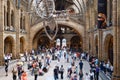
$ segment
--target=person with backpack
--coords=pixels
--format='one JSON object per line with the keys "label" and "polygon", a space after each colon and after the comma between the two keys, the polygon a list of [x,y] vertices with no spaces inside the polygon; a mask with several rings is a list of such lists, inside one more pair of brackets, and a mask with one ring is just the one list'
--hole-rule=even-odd
{"label": "person with backpack", "polygon": [[61,65],[60,70],[61,79],[63,79],[64,70],[63,65]]}

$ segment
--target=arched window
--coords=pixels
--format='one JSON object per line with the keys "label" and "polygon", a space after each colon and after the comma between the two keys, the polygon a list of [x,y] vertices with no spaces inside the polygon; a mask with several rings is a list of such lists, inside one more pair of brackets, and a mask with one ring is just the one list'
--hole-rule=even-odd
{"label": "arched window", "polygon": [[113,25],[112,24],[112,9],[113,11],[112,2],[114,0],[110,0],[110,7],[109,5],[110,9],[110,11],[109,18],[110,16],[109,22],[109,26]]}
{"label": "arched window", "polygon": [[11,2],[7,1],[7,26],[11,27],[10,26],[10,3]]}
{"label": "arched window", "polygon": [[6,7],[4,5],[4,27],[6,27]]}
{"label": "arched window", "polygon": [[23,25],[23,23],[22,19],[23,21],[22,15],[23,17],[22,12],[24,11],[21,10],[20,22],[20,29],[24,28],[23,27],[22,23]]}
{"label": "arched window", "polygon": [[9,26],[9,19],[8,16],[9,18],[9,13],[7,11],[7,26]]}
{"label": "arched window", "polygon": [[25,31],[25,15],[23,18],[23,28]]}
{"label": "arched window", "polygon": [[15,4],[18,9],[18,0],[15,0]]}
{"label": "arched window", "polygon": [[12,10],[11,15],[11,26],[14,27],[14,12]]}
{"label": "arched window", "polygon": [[110,26],[112,26],[112,9],[113,11],[112,6],[112,1],[114,0],[107,0],[107,5],[108,3],[107,8],[107,24],[108,28]]}

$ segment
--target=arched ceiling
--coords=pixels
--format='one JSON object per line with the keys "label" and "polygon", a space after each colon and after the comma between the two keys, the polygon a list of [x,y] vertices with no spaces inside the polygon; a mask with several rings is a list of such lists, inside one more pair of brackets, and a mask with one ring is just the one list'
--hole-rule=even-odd
{"label": "arched ceiling", "polygon": [[[55,4],[55,9],[58,10],[65,10],[72,7],[72,8],[76,9],[79,13],[84,13],[84,12],[86,9],[86,2],[89,0],[53,0]],[[34,8],[33,7],[33,5],[36,0],[29,0],[29,8],[28,9]],[[41,1],[43,0],[39,0]]]}
{"label": "arched ceiling", "polygon": [[[88,0],[53,0],[55,4],[55,11],[57,12],[58,11],[62,11],[60,12],[65,11],[69,11],[67,12],[70,18],[71,19],[75,21],[77,22],[75,23],[81,22],[83,22],[83,25],[85,20],[83,19],[85,19],[84,16],[85,18],[86,4]],[[44,20],[40,20],[42,19],[35,11],[34,5],[35,6],[34,4],[36,0],[29,0],[29,8],[28,9],[30,10],[28,10],[31,14],[31,18],[30,16],[31,21],[34,21],[32,22],[31,22],[31,26],[40,22]],[[44,0],[39,0],[42,1],[46,1]],[[77,17],[76,15],[77,13]],[[78,23],[80,24],[82,23]]]}

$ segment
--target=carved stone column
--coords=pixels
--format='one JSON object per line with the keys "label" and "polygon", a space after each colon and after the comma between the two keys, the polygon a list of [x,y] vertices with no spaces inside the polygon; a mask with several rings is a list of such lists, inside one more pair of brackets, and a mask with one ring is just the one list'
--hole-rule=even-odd
{"label": "carved stone column", "polygon": [[0,0],[0,44],[1,42],[0,47],[0,65],[3,65],[4,61],[3,54],[4,56],[4,42],[3,37],[4,23],[4,0]]}
{"label": "carved stone column", "polygon": [[114,72],[113,73],[112,80],[120,80],[120,24],[118,24],[119,22],[117,21],[120,21],[120,12],[118,8],[120,7],[118,7],[120,3],[120,0],[113,0],[113,35],[114,33],[113,40],[113,52],[114,50],[113,58],[114,56],[113,60],[114,58],[113,62]]}
{"label": "carved stone column", "polygon": [[15,42],[16,46],[16,54],[14,54],[15,58],[19,58],[20,50],[20,33],[19,35],[20,31],[20,10],[17,10],[16,8],[15,13],[15,23],[16,35],[16,44]]}
{"label": "carved stone column", "polygon": [[99,60],[102,60],[102,35],[103,33],[102,29],[99,29],[98,32],[98,56]]}

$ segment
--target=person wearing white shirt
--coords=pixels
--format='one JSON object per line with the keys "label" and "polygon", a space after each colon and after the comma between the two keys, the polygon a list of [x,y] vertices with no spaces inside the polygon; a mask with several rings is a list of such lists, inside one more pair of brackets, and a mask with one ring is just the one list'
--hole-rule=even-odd
{"label": "person wearing white shirt", "polygon": [[90,75],[89,77],[88,73],[86,73],[85,80],[90,80]]}
{"label": "person wearing white shirt", "polygon": [[90,76],[90,80],[93,80],[94,78],[94,73],[91,69],[89,75]]}

